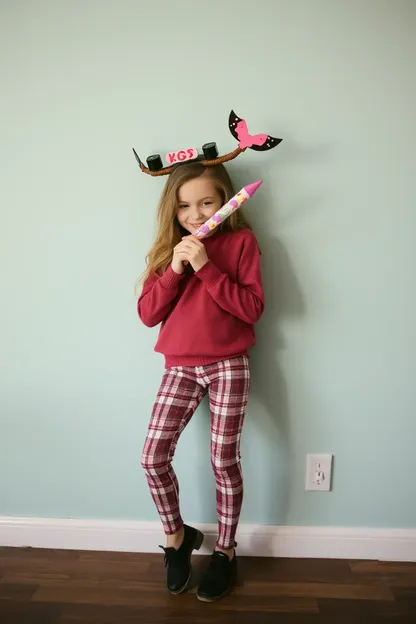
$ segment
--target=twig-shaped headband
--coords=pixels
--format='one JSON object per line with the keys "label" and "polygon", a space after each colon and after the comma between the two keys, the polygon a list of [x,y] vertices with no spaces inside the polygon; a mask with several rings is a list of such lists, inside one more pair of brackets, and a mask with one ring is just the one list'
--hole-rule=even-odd
{"label": "twig-shaped headband", "polygon": [[205,166],[213,166],[231,161],[248,148],[258,151],[267,151],[277,146],[283,140],[266,134],[250,135],[245,121],[237,116],[234,111],[230,111],[228,123],[231,133],[239,142],[238,146],[234,151],[219,157],[216,143],[207,143],[202,146],[202,150],[203,154],[199,154],[197,148],[191,148],[167,153],[165,157],[168,166],[164,166],[161,158],[159,154],[155,154],[150,156],[146,159],[147,167],[143,164],[133,147],[133,151],[142,172],[152,176],[160,176],[170,174],[177,166],[186,162],[194,161],[199,162]]}

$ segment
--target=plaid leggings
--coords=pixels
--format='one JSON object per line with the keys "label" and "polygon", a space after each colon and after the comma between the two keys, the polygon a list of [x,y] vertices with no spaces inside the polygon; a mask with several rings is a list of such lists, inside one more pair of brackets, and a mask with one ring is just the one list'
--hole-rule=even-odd
{"label": "plaid leggings", "polygon": [[217,546],[223,549],[231,549],[236,545],[235,538],[243,497],[243,481],[240,463],[240,440],[250,385],[250,375],[248,357],[242,356],[208,365],[197,367],[182,366],[169,368],[165,371],[152,413],[141,461],[148,482],[149,488],[162,522],[165,534],[174,534],[183,526],[179,505],[179,485],[171,464],[179,437],[191,419],[203,397],[208,391],[211,414],[211,462],[216,481],[216,500],[219,532]]}

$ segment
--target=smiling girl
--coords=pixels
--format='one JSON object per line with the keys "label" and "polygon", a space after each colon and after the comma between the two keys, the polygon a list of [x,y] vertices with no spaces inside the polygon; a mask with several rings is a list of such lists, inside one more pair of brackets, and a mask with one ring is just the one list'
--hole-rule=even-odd
{"label": "smiling girl", "polygon": [[142,456],[142,463],[150,490],[166,534],[165,563],[168,569],[167,584],[170,593],[179,594],[187,589],[191,576],[190,560],[193,549],[199,549],[203,541],[203,533],[183,523],[179,504],[179,487],[172,463],[178,439],[206,393],[209,398],[211,417],[211,462],[215,477],[218,532],[215,550],[198,588],[197,597],[203,601],[214,601],[227,594],[236,578],[237,564],[235,537],[243,499],[243,481],[240,460],[240,440],[250,386],[250,374],[248,352],[255,342],[254,326],[263,313],[264,305],[259,245],[240,208],[202,241],[193,236],[197,229],[236,193],[224,165],[206,167],[199,163],[179,165],[169,176],[158,207],[158,234],[148,257],[143,287],[138,302],[138,315],[148,328],[161,324],[155,351],[164,354],[165,370],[152,413]]}

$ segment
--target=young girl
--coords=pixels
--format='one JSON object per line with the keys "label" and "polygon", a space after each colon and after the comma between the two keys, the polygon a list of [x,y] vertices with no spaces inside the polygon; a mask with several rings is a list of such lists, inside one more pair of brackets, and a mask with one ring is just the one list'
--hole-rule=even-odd
{"label": "young girl", "polygon": [[235,537],[243,499],[243,482],[240,461],[240,439],[250,386],[248,350],[255,342],[254,325],[263,313],[264,301],[258,244],[240,208],[202,242],[192,234],[236,193],[224,165],[206,167],[199,163],[181,164],[169,175],[158,209],[158,235],[148,256],[143,288],[138,301],[138,315],[148,328],[162,323],[155,350],[165,356],[165,370],[153,410],[141,460],[150,490],[168,540],[164,549],[168,590],[177,595],[187,588],[191,575],[190,559],[193,549],[199,549],[203,541],[201,532],[183,523],[179,503],[179,488],[172,462],[179,437],[190,420],[204,395],[208,392],[211,415],[211,461],[216,481],[216,499],[218,523],[218,537],[215,549],[206,572],[200,583],[197,595],[200,600],[210,602],[225,596],[235,579],[237,566]]}

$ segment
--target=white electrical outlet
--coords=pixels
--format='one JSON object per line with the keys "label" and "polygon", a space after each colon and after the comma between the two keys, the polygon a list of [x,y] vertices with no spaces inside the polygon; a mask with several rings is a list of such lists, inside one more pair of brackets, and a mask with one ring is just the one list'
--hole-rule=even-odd
{"label": "white electrical outlet", "polygon": [[305,489],[308,491],[330,491],[331,487],[332,469],[332,455],[322,454],[307,454],[306,473],[306,478]]}

